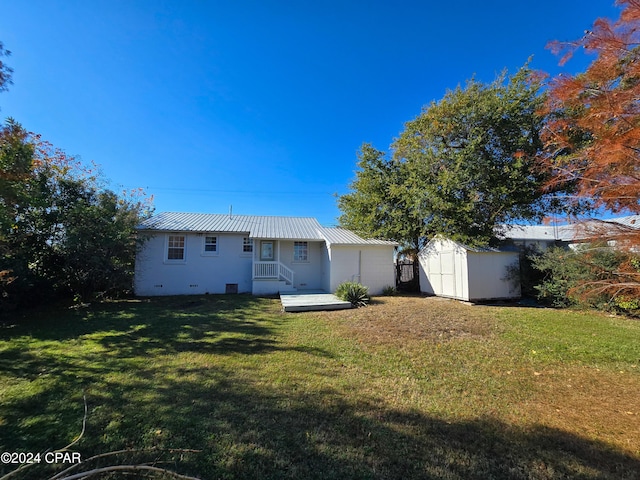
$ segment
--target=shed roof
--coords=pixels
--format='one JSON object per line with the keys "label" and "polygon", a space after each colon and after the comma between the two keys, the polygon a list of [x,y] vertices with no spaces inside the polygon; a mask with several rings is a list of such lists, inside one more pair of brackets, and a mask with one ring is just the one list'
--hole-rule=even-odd
{"label": "shed roof", "polygon": [[214,232],[247,233],[252,238],[325,241],[329,244],[342,245],[398,245],[394,242],[372,239],[365,239],[346,229],[335,227],[322,227],[314,217],[261,216],[191,213],[163,212],[144,221],[139,226],[139,230],[156,231],[189,232]]}
{"label": "shed roof", "polygon": [[478,247],[472,246],[449,239],[440,235],[436,235],[420,250],[419,254],[427,253],[436,249],[443,244],[455,245],[457,247],[472,253],[494,253],[501,254],[508,253],[510,254],[517,253],[517,250],[509,247],[502,247],[498,248],[492,247]]}

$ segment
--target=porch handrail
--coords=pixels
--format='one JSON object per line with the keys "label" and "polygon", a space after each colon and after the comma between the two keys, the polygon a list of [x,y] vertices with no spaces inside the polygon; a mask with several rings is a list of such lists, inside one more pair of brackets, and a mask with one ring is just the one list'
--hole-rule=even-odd
{"label": "porch handrail", "polygon": [[292,285],[293,285],[294,273],[293,271],[281,263],[279,263],[279,277],[284,279],[287,282]]}
{"label": "porch handrail", "polygon": [[254,262],[253,275],[253,279],[281,279],[293,285],[294,276],[294,272],[286,266],[277,261],[262,261],[258,262]]}

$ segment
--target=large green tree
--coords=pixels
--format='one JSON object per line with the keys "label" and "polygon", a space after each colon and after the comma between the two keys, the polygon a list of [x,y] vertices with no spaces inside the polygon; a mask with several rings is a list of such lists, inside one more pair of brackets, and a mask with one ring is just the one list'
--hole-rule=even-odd
{"label": "large green tree", "polygon": [[12,119],[0,131],[0,304],[13,305],[23,303],[27,299],[31,303],[38,297],[57,295],[72,296],[80,300],[123,292],[131,288],[137,242],[134,228],[150,213],[150,205],[141,194],[117,194],[103,187],[100,175],[64,152],[43,141],[36,135],[29,134]]}
{"label": "large green tree", "polygon": [[425,107],[417,118],[406,123],[405,129],[393,143],[388,157],[367,147],[362,150],[356,179],[351,185],[351,192],[338,199],[342,213],[341,223],[364,233],[384,236],[419,248],[424,239],[439,234],[472,245],[486,245],[494,239],[497,228],[503,223],[540,217],[547,206],[540,190],[544,175],[535,169],[533,159],[541,147],[540,134],[543,120],[537,113],[543,101],[540,80],[525,66],[509,78],[505,72],[489,85],[472,79],[463,87],[447,92],[444,98]]}
{"label": "large green tree", "polygon": [[369,144],[363,144],[358,154],[358,167],[355,180],[350,184],[351,193],[339,197],[338,202],[342,214],[339,220],[340,224],[367,237],[393,239],[402,243],[406,249],[417,251],[426,235],[425,225],[421,218],[411,216],[414,211],[407,197],[405,189],[407,170],[403,164],[389,159],[384,152],[378,150]]}

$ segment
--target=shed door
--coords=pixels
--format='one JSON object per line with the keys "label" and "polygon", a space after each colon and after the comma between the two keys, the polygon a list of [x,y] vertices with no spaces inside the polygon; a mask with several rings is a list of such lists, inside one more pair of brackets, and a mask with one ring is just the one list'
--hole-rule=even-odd
{"label": "shed door", "polygon": [[453,251],[443,251],[434,255],[430,255],[427,259],[427,265],[429,281],[435,295],[441,296],[456,297],[455,255]]}
{"label": "shed door", "polygon": [[445,252],[441,252],[440,259],[441,292],[441,295],[451,297],[456,297],[455,259],[455,256],[453,251],[447,251]]}

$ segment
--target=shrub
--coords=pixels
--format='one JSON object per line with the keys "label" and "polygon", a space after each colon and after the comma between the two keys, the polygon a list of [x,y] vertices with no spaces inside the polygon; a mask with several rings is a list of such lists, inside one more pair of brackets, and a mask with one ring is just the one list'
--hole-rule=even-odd
{"label": "shrub", "polygon": [[396,288],[393,286],[389,285],[385,287],[384,288],[382,294],[382,295],[387,296],[392,296],[396,294],[397,292]]}
{"label": "shrub", "polygon": [[335,293],[338,298],[345,301],[349,301],[353,307],[367,306],[370,300],[368,289],[369,288],[356,282],[344,282],[338,286]]}
{"label": "shrub", "polygon": [[633,291],[639,269],[634,265],[638,257],[631,253],[622,251],[603,245],[591,244],[575,251],[553,248],[532,258],[533,266],[544,273],[544,278],[540,284],[535,287],[538,291],[538,298],[557,307],[577,306],[582,307],[593,307],[605,310],[618,310],[628,314],[638,314],[638,303]]}

